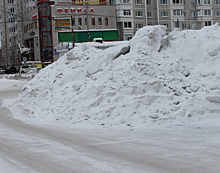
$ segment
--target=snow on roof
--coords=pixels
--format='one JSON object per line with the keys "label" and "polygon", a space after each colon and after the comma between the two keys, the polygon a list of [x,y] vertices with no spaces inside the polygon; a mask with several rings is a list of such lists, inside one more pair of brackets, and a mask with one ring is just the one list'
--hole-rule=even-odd
{"label": "snow on roof", "polygon": [[30,116],[69,123],[85,125],[112,126],[132,126],[137,128],[152,125],[168,125],[186,123],[205,123],[211,120],[213,124],[219,122],[220,86],[220,70],[219,66],[220,62],[220,28],[219,23],[199,30],[189,30],[181,31],[176,29],[166,36],[166,28],[162,26],[148,26],[138,30],[133,39],[129,42],[130,48],[130,52],[115,58],[125,45],[119,45],[103,50],[97,49],[87,44],[80,44],[55,62],[39,72],[37,76],[26,85],[16,100],[10,103],[16,110],[19,109],[23,111],[22,115],[31,114]]}

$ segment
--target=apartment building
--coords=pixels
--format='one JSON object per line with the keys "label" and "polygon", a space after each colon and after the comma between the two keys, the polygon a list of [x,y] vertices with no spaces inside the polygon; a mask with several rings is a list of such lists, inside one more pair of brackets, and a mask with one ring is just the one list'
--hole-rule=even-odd
{"label": "apartment building", "polygon": [[10,0],[1,0],[0,3],[0,20],[1,24],[2,24],[0,29],[1,35],[1,45],[3,60],[1,65],[8,66],[13,66],[20,65],[20,61],[21,55],[17,45],[21,45],[22,43],[23,38],[22,29],[23,29],[22,24],[23,19],[22,18],[22,10],[23,8],[22,1]]}
{"label": "apartment building", "polygon": [[0,47],[0,67],[4,66],[3,65],[4,60],[2,54],[2,49]]}
{"label": "apartment building", "polygon": [[186,29],[200,29],[205,26],[209,26],[216,23],[216,22],[220,22],[220,0],[147,0],[147,20],[148,25],[163,25],[167,26],[167,34],[175,28]]}
{"label": "apartment building", "polygon": [[116,8],[117,24],[117,28],[119,33],[120,39],[121,40],[128,40],[132,38],[138,29],[142,27],[147,25],[147,20],[146,16],[147,14],[147,10],[146,1],[144,0],[116,0]]}

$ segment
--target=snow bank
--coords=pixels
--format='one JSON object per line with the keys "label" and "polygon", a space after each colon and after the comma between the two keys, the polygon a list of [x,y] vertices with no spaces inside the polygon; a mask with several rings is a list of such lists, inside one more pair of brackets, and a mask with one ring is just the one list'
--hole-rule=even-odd
{"label": "snow bank", "polygon": [[130,52],[115,59],[114,57],[118,54],[125,45],[112,47],[104,50],[97,49],[91,46],[84,44],[80,45],[67,53],[57,61],[39,72],[37,76],[28,83],[23,89],[18,98],[16,98],[12,104],[6,101],[5,104],[12,109],[21,110],[23,115],[30,117],[73,123],[74,124],[79,123],[83,125],[92,124],[106,126],[129,126],[142,127],[157,124],[163,124],[167,125],[183,123],[195,123],[212,119],[216,122],[219,121],[220,105],[220,70],[218,66],[220,63],[220,26],[218,24],[199,30],[189,30],[183,31],[175,30],[167,36],[165,34],[166,28],[162,26],[152,26],[141,28],[130,42]]}

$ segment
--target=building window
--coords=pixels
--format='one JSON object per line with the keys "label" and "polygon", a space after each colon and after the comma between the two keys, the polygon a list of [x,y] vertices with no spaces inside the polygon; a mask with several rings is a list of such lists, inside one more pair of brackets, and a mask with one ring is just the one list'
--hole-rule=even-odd
{"label": "building window", "polygon": [[72,26],[76,25],[75,24],[75,18],[72,18]]}
{"label": "building window", "polygon": [[45,17],[41,18],[42,23],[41,21],[42,25],[40,25],[44,27],[39,28],[43,31],[51,31],[51,18],[49,17]]}
{"label": "building window", "polygon": [[196,29],[196,24],[193,23],[192,25],[192,29]]}
{"label": "building window", "polygon": [[167,0],[161,0],[161,5],[167,5]]}
{"label": "building window", "polygon": [[216,5],[220,5],[220,0],[215,0],[214,3]]}
{"label": "building window", "polygon": [[215,17],[220,17],[220,11],[216,11],[215,13]]}
{"label": "building window", "polygon": [[124,16],[131,16],[131,10],[124,10]]}
{"label": "building window", "polygon": [[132,23],[130,22],[124,22],[124,28],[132,28]]}
{"label": "building window", "polygon": [[143,27],[143,24],[136,24],[136,28],[138,29]]}
{"label": "building window", "polygon": [[197,16],[202,16],[202,11],[200,10],[198,11],[197,12]]}
{"label": "building window", "polygon": [[168,12],[166,11],[162,11],[161,14],[162,17],[168,17]]}
{"label": "building window", "polygon": [[52,46],[52,38],[51,33],[43,33],[43,45],[46,46]]}
{"label": "building window", "polygon": [[147,5],[150,6],[151,4],[151,0],[147,0]]}
{"label": "building window", "polygon": [[191,1],[191,6],[195,6],[195,1]]}
{"label": "building window", "polygon": [[151,12],[147,12],[147,17],[150,18],[151,18]]}
{"label": "building window", "polygon": [[182,0],[173,0],[173,4],[182,4]]}
{"label": "building window", "polygon": [[131,4],[131,0],[123,0],[123,4]]}
{"label": "building window", "polygon": [[187,13],[186,12],[182,12],[183,16],[186,17],[187,15]]}
{"label": "building window", "polygon": [[105,26],[108,26],[108,18],[105,18]]}
{"label": "building window", "polygon": [[14,0],[8,0],[9,5],[10,3],[14,3]]}
{"label": "building window", "polygon": [[186,29],[186,25],[187,26],[184,22],[182,25],[183,30],[184,29]]}
{"label": "building window", "polygon": [[112,5],[114,5],[114,0],[109,0],[109,4]]}
{"label": "building window", "polygon": [[211,16],[211,10],[209,9],[205,10],[204,11],[204,15],[207,16]]}
{"label": "building window", "polygon": [[192,12],[191,15],[193,18],[196,17],[196,13],[194,12]]}
{"label": "building window", "polygon": [[102,18],[98,18],[98,25],[102,25]]}
{"label": "building window", "polygon": [[93,27],[95,24],[95,18],[92,18],[91,20]]}
{"label": "building window", "polygon": [[181,28],[181,22],[178,21],[177,23],[175,20],[174,24],[174,28]]}
{"label": "building window", "polygon": [[85,18],[85,25],[87,25],[87,18]]}
{"label": "building window", "polygon": [[82,19],[80,18],[78,18],[78,25],[81,26],[82,24]]}
{"label": "building window", "polygon": [[205,26],[211,26],[211,21],[205,21]]}
{"label": "building window", "polygon": [[135,0],[135,4],[138,5],[142,5],[142,0]]}
{"label": "building window", "polygon": [[116,0],[116,4],[131,4],[131,0]]}
{"label": "building window", "polygon": [[143,17],[143,15],[141,11],[137,11],[139,12],[136,12],[136,17]]}
{"label": "building window", "polygon": [[197,0],[197,5],[200,5],[201,4],[201,0]]}
{"label": "building window", "polygon": [[169,26],[167,23],[163,23],[162,25],[167,27],[168,30]]}
{"label": "building window", "polygon": [[124,40],[128,41],[128,40],[132,39],[132,34],[124,34]]}
{"label": "building window", "polygon": [[204,0],[204,4],[210,4],[210,0]]}
{"label": "building window", "polygon": [[173,10],[173,15],[176,16],[182,16],[182,10],[178,9],[177,10]]}

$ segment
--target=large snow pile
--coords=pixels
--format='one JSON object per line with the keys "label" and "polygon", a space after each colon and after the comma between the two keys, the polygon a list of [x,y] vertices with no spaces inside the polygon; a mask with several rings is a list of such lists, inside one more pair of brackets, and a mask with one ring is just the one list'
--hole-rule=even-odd
{"label": "large snow pile", "polygon": [[80,45],[67,53],[56,62],[44,69],[24,87],[18,98],[8,104],[11,109],[22,111],[22,115],[26,115],[30,117],[67,122],[84,124],[92,124],[110,126],[116,126],[120,125],[124,126],[143,127],[152,124],[164,124],[168,125],[172,124],[206,122],[212,120],[216,122],[219,121],[220,107],[220,28],[219,23],[199,30],[189,30],[183,31],[175,30],[166,36],[166,28],[162,26],[150,26],[140,29],[129,43],[130,48],[130,52],[124,55],[117,56],[122,50],[127,48],[123,45],[101,50],[85,44]]}

